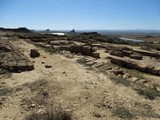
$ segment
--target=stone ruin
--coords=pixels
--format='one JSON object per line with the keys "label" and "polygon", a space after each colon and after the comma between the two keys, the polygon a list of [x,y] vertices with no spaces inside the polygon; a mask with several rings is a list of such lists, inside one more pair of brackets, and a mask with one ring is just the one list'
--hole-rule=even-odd
{"label": "stone ruin", "polygon": [[[121,66],[126,68],[133,69],[146,73],[152,74],[155,75],[160,76],[160,68],[159,66],[160,64],[156,64],[160,57],[160,55],[156,53],[153,53],[149,51],[136,50],[125,47],[110,47],[110,46],[105,50],[111,55],[108,58],[110,59],[111,63]],[[152,60],[152,62],[146,61],[145,58]]]}
{"label": "stone ruin", "polygon": [[0,62],[0,72],[1,74],[5,72],[3,71],[18,72],[29,71],[34,69],[34,64],[24,55],[17,49],[12,46],[13,45],[6,41],[0,41],[0,59],[1,57]]}
{"label": "stone ruin", "polygon": [[81,54],[86,56],[90,56],[96,58],[100,58],[100,54],[96,52],[96,51],[92,45],[92,44],[80,42],[81,41],[68,40],[67,36],[62,36],[46,34],[39,34],[35,33],[37,34],[29,34],[21,35],[20,38],[24,39],[28,39],[32,41],[32,43],[38,46],[42,47],[46,49],[50,49],[58,52],[59,51],[64,51],[62,50],[69,51],[72,53],[77,54]]}

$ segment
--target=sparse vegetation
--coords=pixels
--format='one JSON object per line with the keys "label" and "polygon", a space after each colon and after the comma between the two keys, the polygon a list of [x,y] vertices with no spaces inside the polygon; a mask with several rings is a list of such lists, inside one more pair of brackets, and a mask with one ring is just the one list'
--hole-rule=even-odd
{"label": "sparse vegetation", "polygon": [[78,59],[77,62],[78,63],[83,65],[86,66],[86,59],[84,58],[80,58],[82,59]]}
{"label": "sparse vegetation", "polygon": [[[132,75],[132,76],[137,77],[141,79],[145,78],[144,77],[144,75],[145,73],[132,69],[130,69],[120,66],[118,66],[118,67],[124,71],[128,71],[126,72]],[[117,66],[117,65],[112,63],[108,63],[108,65],[115,69],[117,69]]]}
{"label": "sparse vegetation", "polygon": [[133,76],[140,78],[138,79],[143,79],[144,78],[144,74],[146,74],[139,71],[132,69],[122,68],[125,70],[130,74]]}
{"label": "sparse vegetation", "polygon": [[160,115],[159,115],[156,113],[155,112],[151,106],[147,104],[135,102],[134,105],[134,107],[133,108],[138,110],[132,110],[135,112],[139,115],[147,118],[159,118],[160,120]]}
{"label": "sparse vegetation", "polygon": [[47,81],[42,79],[37,81],[36,81],[32,83],[26,83],[22,85],[25,87],[27,87],[31,89],[31,91],[35,91],[36,89],[46,85],[47,83]]}
{"label": "sparse vegetation", "polygon": [[[144,84],[140,84],[132,82],[126,79],[121,77],[112,77],[114,76],[110,77],[110,81],[111,79],[114,83],[119,84],[121,84],[128,87],[128,86],[135,90],[139,95],[141,95],[145,96],[146,99],[154,100],[156,97],[160,97],[160,93],[157,89],[145,86]],[[132,83],[132,86],[131,84]]]}
{"label": "sparse vegetation", "polygon": [[54,49],[49,47],[50,48],[45,48],[43,49],[51,55],[55,54],[56,53],[58,52]]}
{"label": "sparse vegetation", "polygon": [[80,58],[82,59],[78,59],[77,62],[78,63],[84,66],[86,66],[86,69],[90,71],[91,70],[92,70],[94,69],[90,66],[92,65],[88,65],[86,59],[84,58]]}
{"label": "sparse vegetation", "polygon": [[113,115],[118,117],[122,119],[123,120],[131,120],[135,118],[136,117],[140,116],[146,118],[155,118],[160,119],[160,115],[156,113],[150,105],[145,103],[136,102],[130,106],[133,106],[128,108],[126,103],[126,106],[123,105],[122,107],[122,103],[117,104],[111,111]]}
{"label": "sparse vegetation", "polygon": [[13,89],[8,87],[0,87],[0,96],[4,96],[12,94]]}
{"label": "sparse vegetation", "polygon": [[118,117],[124,120],[129,120],[133,119],[133,115],[129,110],[124,107],[121,107],[119,106],[117,107],[112,111],[113,115]]}
{"label": "sparse vegetation", "polygon": [[71,118],[71,114],[68,113],[62,110],[61,110],[58,112],[54,112],[52,108],[51,110],[47,110],[46,113],[42,114],[34,113],[34,112],[30,115],[26,117],[26,120],[73,120]]}
{"label": "sparse vegetation", "polygon": [[147,87],[143,85],[144,86],[141,85],[140,84],[138,89],[134,89],[138,92],[137,93],[144,96],[148,99],[153,100],[157,97],[160,97],[160,92],[155,89],[156,88]]}
{"label": "sparse vegetation", "polygon": [[131,83],[132,82],[122,77],[110,77],[110,81],[111,79],[114,83],[119,84],[121,84],[125,86],[130,86]]}

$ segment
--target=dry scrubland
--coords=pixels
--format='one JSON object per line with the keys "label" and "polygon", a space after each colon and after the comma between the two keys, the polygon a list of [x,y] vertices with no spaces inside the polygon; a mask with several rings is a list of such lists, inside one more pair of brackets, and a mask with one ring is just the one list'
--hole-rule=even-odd
{"label": "dry scrubland", "polygon": [[142,43],[133,43],[120,41],[115,37],[103,36],[96,33],[87,33],[79,35],[60,36],[45,34],[40,34],[32,32],[26,29],[6,30],[4,29],[0,31],[0,114],[0,120],[136,120],[160,120],[160,63],[160,44],[155,44],[150,42]]}

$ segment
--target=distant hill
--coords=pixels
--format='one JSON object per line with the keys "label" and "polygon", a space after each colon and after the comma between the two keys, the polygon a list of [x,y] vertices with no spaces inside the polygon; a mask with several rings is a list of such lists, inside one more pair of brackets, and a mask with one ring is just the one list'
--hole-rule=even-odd
{"label": "distant hill", "polygon": [[6,31],[17,32],[30,33],[31,33],[31,31],[25,27],[23,27],[19,28],[15,29],[17,28],[14,29],[10,28],[0,28],[1,31]]}

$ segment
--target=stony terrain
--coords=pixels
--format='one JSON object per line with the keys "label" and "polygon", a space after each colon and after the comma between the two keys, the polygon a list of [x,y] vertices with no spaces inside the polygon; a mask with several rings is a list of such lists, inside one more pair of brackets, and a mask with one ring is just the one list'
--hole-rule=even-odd
{"label": "stony terrain", "polygon": [[105,42],[101,40],[101,36],[95,33],[86,34],[78,37],[72,36],[60,36],[48,34],[40,34],[31,32],[24,29],[16,31],[8,30],[1,30],[0,33],[0,110],[0,120],[27,120],[28,117],[33,114],[41,116],[41,118],[50,111],[55,113],[53,116],[60,112],[70,115],[73,120],[136,120],[134,119],[143,120],[160,120],[160,76],[160,55],[158,50],[151,47],[150,50],[145,50],[139,45],[117,44]]}
{"label": "stony terrain", "polygon": [[3,73],[6,71],[15,72],[19,72],[33,70],[34,68],[34,64],[24,55],[16,48],[14,47],[13,46],[8,40],[3,41],[3,39],[1,39],[0,42],[0,54],[1,60],[0,62],[1,66],[1,70],[0,72]]}

